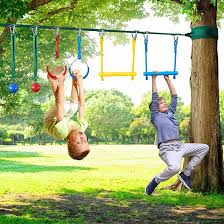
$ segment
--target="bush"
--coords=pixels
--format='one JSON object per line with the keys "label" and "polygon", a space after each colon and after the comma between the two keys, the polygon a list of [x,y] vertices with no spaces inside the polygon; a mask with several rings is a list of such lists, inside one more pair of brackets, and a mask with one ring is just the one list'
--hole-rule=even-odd
{"label": "bush", "polygon": [[6,145],[12,145],[13,144],[13,140],[10,138],[6,138],[3,140],[3,144]]}

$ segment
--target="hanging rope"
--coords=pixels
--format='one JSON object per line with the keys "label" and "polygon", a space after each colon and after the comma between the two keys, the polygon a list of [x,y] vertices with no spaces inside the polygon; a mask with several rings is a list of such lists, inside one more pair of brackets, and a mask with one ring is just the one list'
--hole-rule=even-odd
{"label": "hanging rope", "polygon": [[[176,65],[177,51],[178,39],[178,35],[177,37],[174,37],[174,71],[176,71]],[[175,79],[175,76],[174,77]]]}
{"label": "hanging rope", "polygon": [[104,43],[103,32],[101,32],[100,35],[100,61],[101,69],[101,73],[103,73],[103,49]]}
{"label": "hanging rope", "polygon": [[146,34],[145,36],[144,34],[144,39],[145,53],[145,71],[148,72],[148,67],[147,69],[148,65],[147,67],[148,63],[147,55],[148,51],[148,34]]}
{"label": "hanging rope", "polygon": [[37,79],[38,62],[38,38],[37,31],[37,27],[36,27],[32,29],[33,33],[33,47],[34,63],[34,81],[38,80]]}
{"label": "hanging rope", "polygon": [[57,35],[56,37],[55,35],[56,49],[55,54],[55,58],[57,58],[58,60],[59,56],[59,35]]}
{"label": "hanging rope", "polygon": [[8,86],[9,92],[14,93],[16,93],[17,92],[19,87],[18,86],[15,82],[14,84],[15,72],[15,67],[16,51],[16,35],[15,26],[11,26],[10,28],[11,36],[11,77],[13,82]]}
{"label": "hanging rope", "polygon": [[77,46],[78,50],[77,48],[78,52],[78,59],[81,60],[81,31],[80,29],[77,35],[77,40],[78,44],[77,42]]}
{"label": "hanging rope", "polygon": [[10,26],[11,38],[11,77],[13,81],[15,77],[15,66],[16,50],[16,35],[15,26],[11,27]]}
{"label": "hanging rope", "polygon": [[[134,35],[132,35],[132,72],[134,72],[135,59],[135,55],[136,43],[137,33]],[[133,79],[135,78],[133,77],[132,77]]]}
{"label": "hanging rope", "polygon": [[59,35],[59,28],[56,28],[55,37],[55,42],[56,46],[55,57],[57,60],[59,57],[59,38],[60,40]]}

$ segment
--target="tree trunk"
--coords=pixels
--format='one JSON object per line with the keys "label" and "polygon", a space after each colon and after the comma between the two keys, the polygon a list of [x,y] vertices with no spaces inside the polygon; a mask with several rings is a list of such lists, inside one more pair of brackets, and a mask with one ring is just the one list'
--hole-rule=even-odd
{"label": "tree trunk", "polygon": [[[197,39],[192,41],[192,71],[190,80],[191,88],[191,114],[190,141],[197,143],[204,143],[208,144],[210,149],[208,155],[203,160],[200,165],[197,166],[191,177],[192,188],[197,191],[210,192],[216,191],[218,192],[223,191],[224,185],[223,156],[223,151],[221,143],[220,117],[219,112],[219,94],[218,71],[218,64],[217,43],[217,39]],[[216,27],[216,8],[211,4],[209,0],[198,2],[198,10],[201,15],[201,20],[196,22],[192,23],[192,27],[207,25]],[[189,161],[189,158],[185,163]]]}

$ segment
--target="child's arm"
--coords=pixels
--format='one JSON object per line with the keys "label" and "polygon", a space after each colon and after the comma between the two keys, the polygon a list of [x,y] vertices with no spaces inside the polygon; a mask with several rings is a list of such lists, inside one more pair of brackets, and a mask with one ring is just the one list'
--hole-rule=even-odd
{"label": "child's arm", "polygon": [[157,76],[152,76],[152,93],[157,93],[157,90],[156,81],[155,81]]}
{"label": "child's arm", "polygon": [[166,81],[170,91],[171,96],[176,95],[176,91],[169,77],[170,76],[164,76],[164,78]]}
{"label": "child's arm", "polygon": [[76,76],[76,82],[79,89],[78,102],[79,107],[78,111],[79,113],[79,117],[80,119],[84,119],[84,112],[85,102],[84,93],[83,78],[81,74],[79,74],[79,71]]}
{"label": "child's arm", "polygon": [[63,119],[64,115],[64,105],[65,101],[64,88],[64,83],[65,77],[62,72],[62,74],[61,74],[57,76],[58,83],[58,87],[56,102],[56,110],[57,108],[56,119],[57,123],[61,121]]}
{"label": "child's arm", "polygon": [[170,76],[164,76],[164,78],[166,81],[169,88],[170,92],[172,99],[171,97],[171,102],[169,107],[169,111],[172,111],[170,112],[175,113],[177,104],[177,97],[178,99],[176,91],[173,84],[172,83],[169,77]]}
{"label": "child's arm", "polygon": [[158,112],[158,95],[156,83],[156,77],[158,76],[152,76],[152,99],[150,108],[151,112],[151,119],[152,121],[157,114]]}
{"label": "child's arm", "polygon": [[77,102],[78,104],[78,88],[76,80],[72,80],[72,84],[71,97],[71,102],[74,102],[72,103]]}

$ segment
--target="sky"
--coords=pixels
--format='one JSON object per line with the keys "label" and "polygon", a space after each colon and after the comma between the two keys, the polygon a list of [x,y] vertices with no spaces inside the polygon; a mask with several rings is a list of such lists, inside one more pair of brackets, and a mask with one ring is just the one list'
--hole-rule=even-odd
{"label": "sky", "polygon": [[[133,81],[130,77],[105,77],[103,82],[98,75],[100,71],[100,57],[98,55],[87,61],[91,71],[88,76],[84,81],[84,86],[86,90],[105,89],[115,88],[127,95],[130,96],[134,104],[137,105],[140,103],[142,97],[146,92],[151,90],[151,79],[145,80],[143,73],[145,70],[144,36],[138,33],[136,42],[135,65],[135,70],[138,74]],[[191,48],[192,42],[189,37],[179,36],[177,54],[177,67],[178,75],[175,80],[172,78],[174,84],[178,94],[182,99],[185,105],[190,104],[191,97],[189,80],[191,72]],[[149,62],[148,66],[148,70],[153,71],[162,71],[173,70],[173,62],[174,58],[173,53],[173,37],[165,35],[149,35],[149,45],[148,47],[150,55],[148,55]],[[132,51],[131,46],[131,33],[130,35],[130,43],[126,45],[113,45],[112,40],[106,39],[104,41],[104,71],[131,71]],[[190,22],[185,21],[184,17],[180,18],[180,23],[176,24],[163,17],[152,17],[140,20],[135,20],[129,23],[128,24],[127,30],[133,30],[168,33],[190,33]],[[220,89],[224,90],[224,38],[224,21],[223,21],[219,30],[218,50],[219,56],[219,79]],[[158,90],[168,90],[164,78],[160,75],[157,79],[157,84]],[[94,32],[90,35],[98,40],[99,38],[99,34]],[[99,44],[99,40],[96,42]]]}

